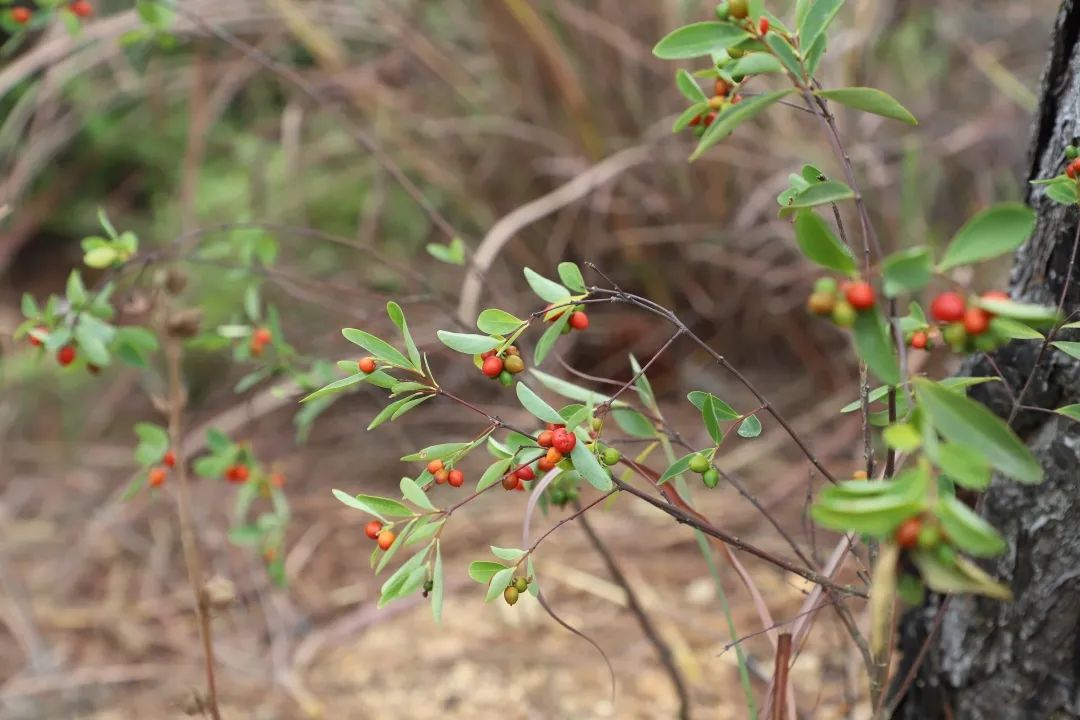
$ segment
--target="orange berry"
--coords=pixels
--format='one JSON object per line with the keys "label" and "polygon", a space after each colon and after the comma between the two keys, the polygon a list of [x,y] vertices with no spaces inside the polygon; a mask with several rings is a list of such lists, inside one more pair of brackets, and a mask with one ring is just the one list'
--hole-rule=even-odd
{"label": "orange berry", "polygon": [[537,444],[541,447],[551,447],[553,440],[553,430],[544,430],[539,435],[537,439]]}
{"label": "orange berry", "polygon": [[875,305],[875,298],[873,289],[870,284],[863,281],[852,282],[845,292],[845,297],[848,303],[857,310],[861,311],[870,309]]}
{"label": "orange berry", "polygon": [[26,24],[31,20],[32,14],[31,10],[25,7],[13,7],[10,12],[10,16],[13,21],[18,24]]}
{"label": "orange berry", "polygon": [[924,331],[916,331],[912,336],[910,342],[911,347],[917,349],[924,349],[927,347],[928,337]]}
{"label": "orange berry", "polygon": [[447,484],[449,477],[449,472],[445,469],[441,469],[434,473],[434,477],[436,484]]}
{"label": "orange berry", "polygon": [[715,120],[717,116],[717,111],[710,111],[705,117],[703,123],[705,127],[710,126]]}
{"label": "orange berry", "polygon": [[76,351],[73,345],[65,345],[58,350],[56,354],[57,362],[62,366],[69,366],[76,358]]}
{"label": "orange berry", "polygon": [[390,530],[383,530],[378,533],[377,540],[378,547],[384,551],[389,549],[394,542],[396,536],[394,532]]}
{"label": "orange berry", "polygon": [[360,371],[366,374],[369,374],[375,371],[376,367],[376,360],[372,357],[369,356],[361,359],[358,363],[358,367]]}
{"label": "orange berry", "polygon": [[430,462],[427,466],[427,471],[433,475],[442,470],[444,466],[443,461],[439,459],[435,459]]}
{"label": "orange berry", "polygon": [[919,534],[922,528],[922,520],[918,517],[910,517],[901,523],[896,532],[895,539],[898,545],[904,549],[910,549],[916,546]]}
{"label": "orange berry", "polygon": [[[553,322],[561,317],[565,313],[565,309],[559,309],[561,310],[550,317],[546,317],[545,320],[547,322]],[[554,308],[562,303],[550,303],[545,308],[545,314]]]}
{"label": "orange berry", "polygon": [[383,526],[381,522],[377,520],[372,520],[365,526],[365,534],[371,539],[376,539],[381,531]]}
{"label": "orange berry", "polygon": [[556,463],[549,462],[546,456],[539,459],[537,463],[537,467],[540,472],[546,473],[550,471],[554,468]]}
{"label": "orange berry", "polygon": [[246,482],[249,476],[249,470],[247,466],[242,464],[237,464],[228,468],[226,472],[226,479],[234,483],[242,483]]}
{"label": "orange berry", "polygon": [[577,311],[572,313],[569,320],[569,326],[576,330],[582,331],[588,328],[589,324],[589,319],[585,312]]}
{"label": "orange berry", "polygon": [[858,470],[853,473],[853,478],[859,480],[865,480],[869,477],[865,470]]}
{"label": "orange berry", "polygon": [[550,447],[544,459],[548,461],[549,464],[553,466],[559,463],[563,458],[563,454],[559,450],[554,447]]}
{"label": "orange berry", "polygon": [[965,331],[970,335],[974,336],[984,333],[989,327],[991,317],[990,313],[979,307],[968,307],[964,314],[963,321]]}
{"label": "orange berry", "polygon": [[160,467],[154,467],[149,472],[148,477],[149,485],[152,487],[159,487],[164,483],[167,473],[165,469]]}
{"label": "orange berry", "polygon": [[730,91],[731,85],[723,78],[719,77],[715,79],[714,92],[715,96],[725,96]]}
{"label": "orange berry", "polygon": [[272,333],[268,328],[262,327],[254,331],[252,338],[253,342],[263,345],[270,343],[272,339]]}
{"label": "orange berry", "polygon": [[515,490],[520,482],[516,476],[512,472],[502,477],[501,483],[504,490],[509,491]]}
{"label": "orange berry", "polygon": [[450,486],[455,487],[461,487],[464,482],[464,477],[463,472],[457,469],[449,471],[447,481]]}
{"label": "orange berry", "polygon": [[163,457],[163,462],[167,467],[171,468],[175,466],[176,461],[176,457],[174,452],[170,450],[165,453]]}
{"label": "orange berry", "polygon": [[495,378],[499,376],[503,369],[504,363],[500,357],[496,356],[490,356],[483,361],[481,369],[484,375],[490,378]]}
{"label": "orange berry", "polygon": [[280,488],[284,486],[285,482],[285,477],[283,473],[279,472],[275,472],[270,475],[269,481],[272,486],[276,488]]}
{"label": "orange berry", "polygon": [[90,17],[93,13],[93,6],[86,0],[77,0],[74,2],[70,3],[69,8],[73,14],[79,17],[84,18]]}

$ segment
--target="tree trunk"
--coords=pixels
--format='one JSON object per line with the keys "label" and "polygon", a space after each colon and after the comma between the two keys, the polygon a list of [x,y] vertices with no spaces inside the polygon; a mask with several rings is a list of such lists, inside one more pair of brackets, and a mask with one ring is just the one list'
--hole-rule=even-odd
{"label": "tree trunk", "polygon": [[[966,596],[951,597],[919,672],[893,717],[905,720],[948,718],[963,720],[1030,720],[1080,718],[1080,425],[1052,414],[1030,411],[1018,413],[1012,426],[1028,444],[1046,471],[1046,481],[1040,486],[1023,486],[996,478],[983,500],[983,515],[1004,534],[1009,544],[1008,552],[985,567],[1011,587],[1016,598],[1010,603]],[[1029,180],[1056,176],[1063,167],[1064,148],[1080,134],[1080,0],[1064,0],[1056,20],[1051,55],[1042,83],[1040,105],[1033,132]],[[1017,253],[1010,281],[1015,298],[1056,306],[1065,288],[1077,235],[1078,209],[1052,203],[1039,188],[1030,188],[1027,200],[1039,215],[1033,238]],[[1080,402],[1080,363],[1050,348],[1037,366],[1023,404],[1049,409]],[[944,599],[937,595],[905,616],[900,633],[900,650],[904,656],[893,691],[897,692],[937,618]],[[1015,393],[1025,385],[1039,354],[1041,342],[1014,342],[995,353],[995,361]],[[988,383],[974,388],[972,394],[1004,418],[1008,417],[1014,403],[1003,383]],[[1080,309],[1080,270],[1076,268],[1066,293],[1065,314]],[[964,374],[991,376],[996,374],[985,358],[973,357],[964,365]]]}

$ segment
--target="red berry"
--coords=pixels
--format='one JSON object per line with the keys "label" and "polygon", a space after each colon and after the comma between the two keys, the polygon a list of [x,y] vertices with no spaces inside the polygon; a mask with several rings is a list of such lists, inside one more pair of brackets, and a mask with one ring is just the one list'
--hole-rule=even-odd
{"label": "red berry", "polygon": [[10,16],[13,21],[18,24],[25,24],[29,22],[32,16],[31,10],[25,7],[15,7],[11,9]]}
{"label": "red berry", "polygon": [[700,125],[703,119],[703,115],[698,115],[691,119],[691,120],[688,124],[689,127],[692,127]]}
{"label": "red berry", "polygon": [[272,473],[269,479],[270,484],[274,487],[279,488],[283,487],[285,483],[285,477],[283,473],[279,472],[274,472],[276,473]]}
{"label": "red berry", "polygon": [[430,461],[427,466],[427,470],[430,474],[434,475],[438,472],[443,469],[444,465],[442,460],[438,459]]}
{"label": "red berry", "polygon": [[710,111],[705,117],[703,122],[706,127],[710,126],[715,120],[717,116],[717,111]]}
{"label": "red berry", "polygon": [[589,325],[589,320],[587,314],[581,311],[577,311],[572,313],[569,319],[569,324],[573,329],[581,331],[587,329]]}
{"label": "red berry", "polygon": [[73,362],[76,356],[76,351],[73,345],[65,345],[58,350],[56,356],[57,362],[62,366],[68,366]]}
{"label": "red berry", "polygon": [[922,528],[922,523],[919,517],[911,517],[906,520],[898,527],[895,537],[897,544],[904,549],[910,549],[916,546],[919,534]]}
{"label": "red berry", "polygon": [[762,16],[759,21],[759,34],[764,35],[768,33],[770,27],[770,23],[767,17]]}
{"label": "red berry", "polygon": [[1006,292],[998,290],[988,291],[982,295],[982,299],[987,300],[999,300],[1008,301],[1011,299],[1009,294]]}
{"label": "red berry", "polygon": [[732,98],[731,103],[732,105],[741,103],[743,99],[743,98],[741,94],[737,94]]}
{"label": "red berry", "polygon": [[964,298],[957,293],[953,292],[944,292],[935,297],[930,306],[930,313],[933,319],[939,322],[946,323],[956,322],[963,318],[966,304]]}
{"label": "red berry", "polygon": [[361,359],[358,363],[358,367],[360,371],[369,374],[375,371],[376,367],[376,360],[372,357],[369,356]]}
{"label": "red berry", "polygon": [[449,472],[444,469],[439,469],[434,475],[435,480],[436,484],[447,484],[449,477]]}
{"label": "red berry", "polygon": [[911,347],[918,349],[926,349],[928,342],[928,337],[926,333],[922,331],[916,331],[912,336],[910,342]]}
{"label": "red berry", "polygon": [[163,462],[167,467],[171,468],[175,466],[176,461],[176,457],[174,452],[170,450],[165,453],[163,457]]}
{"label": "red berry", "polygon": [[86,0],[77,0],[69,5],[69,8],[74,15],[84,18],[91,16],[93,12],[92,5]]}
{"label": "red berry", "polygon": [[[565,309],[561,307],[561,309],[550,317],[545,317],[546,322],[553,322],[561,317],[565,313]],[[563,303],[551,303],[545,307],[545,315],[554,308]]]}
{"label": "red berry", "polygon": [[389,549],[393,544],[396,537],[395,533],[390,530],[384,530],[378,533],[377,540],[378,547],[384,551]]}
{"label": "red berry", "polygon": [[[27,337],[31,346],[37,347],[41,347],[43,344],[42,340],[39,339],[32,334]],[[48,332],[48,328],[44,326],[40,326],[35,329],[40,333],[45,334],[49,333]]]}
{"label": "red berry", "polygon": [[268,344],[272,339],[272,333],[268,328],[262,327],[264,328],[259,328],[253,333],[252,340],[255,343],[262,345]]}
{"label": "red berry", "polygon": [[1072,179],[1076,179],[1076,169],[1074,163],[1070,162],[1066,167],[1065,171],[1068,178]]}
{"label": "red berry", "polygon": [[486,360],[487,358],[495,356],[496,353],[495,350],[490,350],[480,354],[481,360]]}
{"label": "red berry", "polygon": [[1070,178],[1076,178],[1080,173],[1080,157],[1071,162],[1066,171]]}
{"label": "red berry", "polygon": [[524,482],[518,478],[516,488],[517,491],[525,491],[526,489]]}
{"label": "red berry", "polygon": [[148,476],[148,482],[151,487],[158,487],[162,485],[166,478],[166,469],[159,467],[155,467],[150,470]]}
{"label": "red berry", "polygon": [[560,428],[553,431],[553,438],[552,447],[560,453],[564,455],[569,454],[575,446],[577,441],[576,435],[572,432],[568,431],[564,428]]}
{"label": "red berry", "polygon": [[504,364],[502,358],[495,356],[491,356],[484,360],[481,368],[484,375],[490,378],[495,378],[499,376],[503,369]]}
{"label": "red berry", "polygon": [[461,487],[464,482],[464,477],[463,472],[455,468],[448,473],[448,484],[453,487]]}
{"label": "red berry", "polygon": [[371,539],[376,539],[381,531],[383,526],[381,522],[377,520],[372,520],[365,526],[365,534]]}
{"label": "red berry", "polygon": [[541,472],[546,473],[553,469],[557,463],[550,462],[546,456],[537,461],[537,467]]}
{"label": "red berry", "polygon": [[965,312],[963,318],[964,329],[968,334],[973,336],[981,334],[986,331],[989,327],[991,316],[988,312],[981,308],[977,307],[969,307]]}
{"label": "red berry", "polygon": [[857,310],[867,310],[873,307],[875,303],[875,298],[873,289],[870,284],[863,281],[858,281],[850,284],[845,292],[845,297],[848,303]]}
{"label": "red berry", "polygon": [[518,469],[515,474],[520,479],[524,481],[532,481],[535,477],[535,473],[530,466],[526,465]]}
{"label": "red berry", "polygon": [[723,78],[719,77],[715,79],[714,88],[714,96],[725,96],[730,91],[731,85]]}
{"label": "red berry", "polygon": [[242,483],[246,482],[249,476],[249,470],[246,465],[236,464],[229,468],[226,473],[226,477],[230,482],[237,483]]}
{"label": "red berry", "polygon": [[502,477],[501,483],[505,491],[511,491],[516,489],[520,482],[512,472]]}

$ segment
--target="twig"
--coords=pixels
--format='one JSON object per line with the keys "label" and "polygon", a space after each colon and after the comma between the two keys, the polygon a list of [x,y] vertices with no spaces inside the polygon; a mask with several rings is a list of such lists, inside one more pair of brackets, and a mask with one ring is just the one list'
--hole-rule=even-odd
{"label": "twig", "polygon": [[792,634],[783,632],[779,637],[777,651],[775,656],[773,710],[772,716],[773,720],[785,720],[786,703],[780,700],[787,694],[789,664],[792,648]]}

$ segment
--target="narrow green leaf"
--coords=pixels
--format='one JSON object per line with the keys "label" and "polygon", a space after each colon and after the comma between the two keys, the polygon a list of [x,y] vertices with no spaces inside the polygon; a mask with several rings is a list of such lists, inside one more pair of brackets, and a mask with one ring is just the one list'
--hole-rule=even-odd
{"label": "narrow green leaf", "polygon": [[387,305],[387,313],[391,320],[399,330],[406,345],[412,368],[418,371],[421,371],[421,359],[420,354],[411,335],[402,309],[396,302],[390,301]]}
{"label": "narrow green leaf", "polygon": [[543,334],[537,343],[534,352],[534,365],[540,365],[543,361],[561,335],[563,330],[567,326],[571,312],[564,312],[560,317],[553,321]]}
{"label": "narrow green leaf", "polygon": [[536,295],[542,299],[550,303],[560,303],[568,300],[571,296],[570,291],[565,287],[546,278],[527,267],[522,270],[528,283]]}
{"label": "narrow green leaf", "polygon": [[[584,388],[545,372],[530,367],[530,373],[545,387],[563,397],[594,406],[608,401],[609,397],[600,393]],[[622,401],[615,400],[614,407],[626,406]]]}
{"label": "narrow green leaf", "polygon": [[986,260],[1015,251],[1028,239],[1034,229],[1035,215],[1031,209],[1021,203],[1000,203],[980,213],[966,223],[952,239],[938,267],[939,272],[959,266]]}
{"label": "narrow green leaf", "polygon": [[77,308],[81,307],[87,302],[88,296],[79,271],[77,270],[72,270],[68,277],[65,294],[68,301],[72,307]]}
{"label": "narrow green leaf", "polygon": [[435,541],[435,557],[433,569],[431,600],[431,604],[433,616],[436,623],[441,623],[442,612],[445,592],[443,567],[441,555],[441,542]]}
{"label": "narrow green leaf", "polygon": [[737,104],[732,105],[720,113],[702,136],[697,147],[689,159],[694,161],[706,150],[711,147],[731,133],[738,125],[752,118],[774,103],[792,93],[794,89],[786,89],[748,98]]}
{"label": "narrow green leaf", "polygon": [[507,312],[497,309],[487,309],[481,312],[477,320],[477,326],[482,332],[494,335],[508,335],[522,326],[524,321]]}
{"label": "narrow green leaf", "polygon": [[342,503],[352,508],[364,511],[386,522],[388,517],[403,517],[410,516],[414,513],[404,504],[392,499],[360,494],[354,496],[333,488],[332,493]]}
{"label": "narrow green leaf", "polygon": [[883,432],[883,438],[889,447],[893,448],[901,452],[908,453],[918,449],[922,444],[922,435],[913,425],[906,423],[897,423],[886,428]]}
{"label": "narrow green leaf", "polygon": [[934,513],[942,523],[942,527],[948,537],[957,547],[971,555],[978,557],[990,557],[998,555],[1004,551],[1008,545],[998,531],[963,503],[954,497],[940,497]]}
{"label": "narrow green leaf", "polygon": [[652,51],[656,57],[667,60],[684,59],[705,56],[733,46],[751,37],[747,32],[733,24],[725,22],[700,22],[678,28],[659,41]]}
{"label": "narrow green leaf", "polygon": [[749,76],[779,72],[783,71],[783,66],[777,58],[767,52],[754,52],[743,55],[724,69],[732,75],[738,75]]}
{"label": "narrow green leaf", "polygon": [[485,601],[489,602],[502,594],[513,578],[514,571],[514,567],[506,567],[496,573],[490,580],[485,598]]}
{"label": "narrow green leaf", "polygon": [[525,554],[524,550],[513,548],[505,548],[494,546],[490,546],[492,553],[501,560],[511,563],[517,563]]}
{"label": "narrow green leaf", "polygon": [[433,445],[425,448],[417,452],[401,457],[400,460],[406,462],[428,462],[432,460],[445,460],[473,444],[472,443],[460,442],[452,442]]}
{"label": "narrow green leaf", "polygon": [[850,250],[836,236],[821,217],[811,210],[803,210],[797,213],[794,225],[796,240],[802,252],[807,258],[821,266],[849,275],[856,274],[856,261]]}
{"label": "narrow green leaf", "polygon": [[999,583],[976,565],[959,557],[951,562],[944,562],[934,551],[919,551],[912,554],[912,558],[924,582],[931,590],[941,593],[974,593],[1001,600],[1010,600],[1012,596],[1010,589]]}
{"label": "narrow green leaf", "polygon": [[800,59],[797,52],[788,41],[777,32],[773,32],[765,36],[765,43],[773,52],[780,61],[784,67],[793,77],[802,82],[804,78]]}
{"label": "narrow green leaf", "polygon": [[839,181],[825,181],[809,185],[802,191],[794,194],[786,201],[780,211],[780,217],[786,217],[794,213],[797,209],[815,207],[820,205],[834,203],[853,198],[854,194],[850,187]]}
{"label": "narrow green leaf", "polygon": [[458,352],[470,355],[480,354],[496,348],[501,344],[501,339],[483,335],[460,333],[438,330],[437,335],[439,340],[447,347]]}
{"label": "narrow green leaf", "polygon": [[400,482],[400,489],[404,498],[418,507],[427,510],[436,510],[436,508],[428,496],[420,486],[416,482],[409,478],[403,477]]}
{"label": "narrow green leaf", "polygon": [[611,415],[620,429],[632,437],[641,438],[652,438],[656,436],[656,430],[652,422],[646,417],[635,410],[627,408],[616,408],[611,411]]}
{"label": "narrow green leaf", "polygon": [[579,293],[586,293],[587,290],[583,276],[577,264],[570,262],[563,262],[558,265],[558,273],[563,284],[572,291]]}
{"label": "narrow green leaf", "polygon": [[392,346],[374,335],[354,328],[344,328],[341,333],[347,340],[365,349],[382,362],[392,365],[405,368],[411,367],[411,363],[402,353]]}
{"label": "narrow green leaf", "polygon": [[369,431],[377,427],[387,421],[392,419],[396,412],[417,396],[415,394],[395,401],[386,406],[376,415],[367,428]]}
{"label": "narrow green leaf", "polygon": [[400,406],[396,408],[390,416],[390,421],[394,421],[419,405],[432,399],[435,396],[431,394],[426,394],[419,397],[411,396]]}
{"label": "narrow green leaf", "polygon": [[672,478],[685,472],[688,470],[690,460],[699,453],[695,452],[691,452],[678,459],[667,468],[658,480],[658,484],[662,485]]}
{"label": "narrow green leaf", "polygon": [[339,392],[351,386],[365,381],[368,377],[362,373],[358,373],[353,375],[340,379],[325,386],[313,392],[302,398],[299,402],[304,403],[332,394]]}
{"label": "narrow green leaf", "polygon": [[903,122],[910,125],[917,125],[918,121],[903,105],[886,93],[878,89],[866,87],[850,87],[815,91],[816,96],[856,109]]}
{"label": "narrow green leaf", "polygon": [[698,103],[689,107],[685,110],[680,115],[674,122],[672,126],[672,133],[678,133],[690,126],[691,122],[709,109],[707,103]]}
{"label": "narrow green leaf", "polygon": [[1050,344],[1065,353],[1071,357],[1080,359],[1080,342],[1066,341],[1055,341]]}
{"label": "narrow green leaf", "polygon": [[1080,404],[1072,404],[1056,409],[1054,412],[1074,420],[1080,421]]}
{"label": "narrow green leaf", "polygon": [[976,490],[985,489],[989,484],[991,477],[991,471],[989,465],[980,453],[966,446],[948,442],[938,444],[933,451],[932,458],[942,472],[959,485]]}
{"label": "narrow green leaf", "polygon": [[826,30],[837,14],[843,4],[843,0],[812,0],[804,9],[798,22],[798,29],[800,44],[805,48],[811,47]]}
{"label": "narrow green leaf", "polygon": [[741,415],[724,401],[714,395],[701,391],[691,391],[686,397],[699,411],[703,410],[706,399],[711,397],[713,410],[718,422],[727,421],[737,419]]}
{"label": "narrow green leaf", "polygon": [[1008,318],[1029,324],[1046,325],[1051,325],[1060,318],[1056,308],[1049,306],[1017,302],[1009,300],[977,298],[974,303],[997,316]]}
{"label": "narrow green leaf", "polygon": [[520,402],[525,409],[542,422],[563,423],[563,419],[556,410],[549,405],[533,391],[523,382],[516,383],[516,393]]}
{"label": "narrow green leaf", "polygon": [[1002,317],[993,317],[990,322],[990,327],[993,333],[998,336],[1011,339],[1024,340],[1044,340],[1045,336],[1040,332],[1021,322],[1010,318]]}
{"label": "narrow green leaf", "polygon": [[877,307],[870,310],[862,311],[857,314],[853,330],[856,352],[878,379],[889,385],[896,385],[901,381],[898,361],[892,342],[888,324]]}
{"label": "narrow green leaf", "polygon": [[701,409],[701,415],[707,431],[714,443],[718,444],[722,442],[723,438],[723,434],[719,426],[713,404],[713,397],[711,394],[706,396]]}

